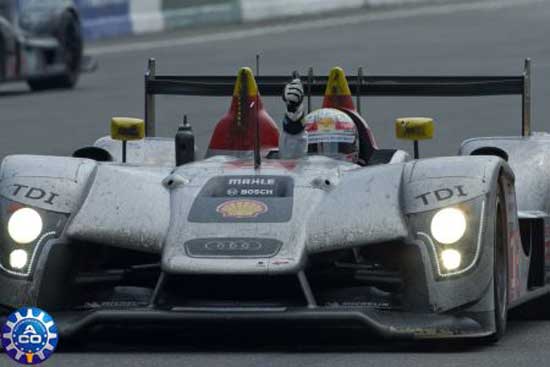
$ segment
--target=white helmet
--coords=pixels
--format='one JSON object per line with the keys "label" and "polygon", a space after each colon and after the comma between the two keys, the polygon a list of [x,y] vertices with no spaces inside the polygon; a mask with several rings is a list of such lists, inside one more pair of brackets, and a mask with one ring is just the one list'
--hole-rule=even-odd
{"label": "white helmet", "polygon": [[359,140],[357,127],[349,115],[337,109],[331,108],[323,108],[312,112],[305,117],[305,128],[308,138],[308,154],[316,155],[315,154],[327,156],[336,159],[345,160],[353,162],[357,162],[359,157]]}

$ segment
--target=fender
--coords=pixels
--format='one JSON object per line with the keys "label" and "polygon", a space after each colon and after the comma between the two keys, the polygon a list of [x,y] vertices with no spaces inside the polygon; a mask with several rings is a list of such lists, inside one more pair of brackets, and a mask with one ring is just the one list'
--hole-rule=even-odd
{"label": "fender", "polygon": [[462,145],[460,152],[461,155],[469,155],[474,154],[481,149],[490,147],[500,149],[508,155],[508,163],[515,175],[516,179],[515,184],[517,195],[518,209],[521,211],[531,211],[535,210],[550,213],[550,170],[546,168],[550,166],[550,135],[546,134],[539,134],[527,137],[501,137],[479,138],[467,140]]}
{"label": "fender", "polygon": [[496,186],[500,175],[503,174],[514,183],[514,174],[506,162],[498,157],[480,157],[442,157],[417,160],[407,164],[404,174],[404,209],[407,214],[422,212],[453,205],[491,193]]}
{"label": "fender", "polygon": [[[443,157],[417,160],[407,164],[403,177],[403,209],[408,216],[414,216],[477,199],[484,201],[479,224],[479,236],[474,245],[478,246],[479,255],[473,264],[475,271],[453,277],[453,291],[450,292],[446,281],[437,279],[432,271],[427,271],[425,275],[429,285],[430,304],[439,311],[446,311],[469,303],[468,312],[485,312],[494,310],[492,294],[489,290],[492,282],[494,254],[493,248],[494,232],[487,229],[492,228],[497,190],[498,185],[505,186],[506,203],[509,226],[509,239],[513,238],[510,234],[518,227],[517,213],[512,209],[516,199],[513,187],[514,176],[508,164],[499,157],[484,156],[470,157]],[[423,248],[430,247],[428,238],[414,234],[415,243]],[[426,257],[427,253],[423,252],[424,262],[437,261]],[[483,297],[484,293],[492,296]],[[514,246],[509,240],[509,246]]]}
{"label": "fender", "polygon": [[100,164],[97,169],[85,199],[79,209],[68,223],[66,230],[66,235],[70,240],[78,242],[89,242],[139,250],[151,253],[161,253],[163,240],[170,223],[170,198],[168,190],[162,185],[162,180],[171,173],[172,167],[142,167],[107,164]]}
{"label": "fender", "polygon": [[[550,135],[542,133],[534,133],[533,135],[524,137],[492,137],[471,139],[462,143],[460,154],[465,155],[476,154],[496,148],[505,154],[508,158],[508,163],[515,176],[515,182],[506,181],[504,188],[507,196],[509,213],[531,213],[538,212],[543,217],[550,212],[550,172],[547,168],[550,163]],[[509,300],[512,305],[520,304],[528,294],[528,281],[530,268],[541,259],[532,258],[534,253],[547,253],[547,249],[531,250],[532,242],[522,243],[522,236],[529,233],[521,233],[517,215],[508,218],[508,227],[510,243],[509,252]],[[534,236],[544,238],[543,243],[547,242],[548,226],[539,226],[540,232]],[[548,260],[543,261],[548,266]],[[525,238],[532,238],[530,234]],[[524,225],[521,230],[525,229]]]}
{"label": "fender", "polygon": [[[75,212],[86,192],[89,181],[96,168],[96,162],[86,159],[29,155],[14,155],[5,157],[0,164],[0,198],[8,200],[48,212],[52,217],[65,218]],[[38,254],[28,275],[15,275],[0,271],[0,297],[2,304],[12,307],[41,304],[40,299],[40,288],[47,285],[51,287],[47,294],[57,296],[61,295],[55,290],[63,289],[58,285],[64,282],[63,276],[70,265],[71,251],[78,251],[76,247],[69,248],[51,237],[44,237],[44,242],[41,242],[40,247],[33,250],[33,255]],[[6,224],[6,218],[1,218],[0,223]],[[52,267],[46,266],[52,262],[56,264]],[[62,235],[62,227],[57,234]],[[60,297],[56,301],[63,301]],[[6,215],[3,211],[0,215]]]}
{"label": "fender", "polygon": [[96,166],[96,162],[86,159],[82,159],[62,157],[52,157],[28,155],[13,155],[5,158],[0,167],[0,196],[19,203],[54,212],[70,214],[76,210],[85,191],[88,181]]}
{"label": "fender", "polygon": [[[389,165],[380,165],[357,170],[348,173],[342,178],[322,201],[309,219],[307,227],[308,234],[307,245],[308,253],[316,253],[334,250],[342,248],[342,243],[348,243],[350,247],[392,241],[403,241],[409,236],[406,221],[402,213],[400,201],[400,192],[402,188],[402,175],[404,171],[405,164],[393,164]],[[356,214],[351,216],[333,216],[335,212]]]}

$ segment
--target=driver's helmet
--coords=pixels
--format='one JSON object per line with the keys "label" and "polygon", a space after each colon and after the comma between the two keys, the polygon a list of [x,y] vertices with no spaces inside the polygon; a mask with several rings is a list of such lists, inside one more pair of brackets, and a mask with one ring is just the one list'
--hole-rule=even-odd
{"label": "driver's helmet", "polygon": [[332,108],[323,108],[312,112],[305,117],[305,128],[308,138],[308,154],[313,155],[321,155],[336,159],[357,162],[359,157],[359,141],[357,127],[349,115],[339,110]]}

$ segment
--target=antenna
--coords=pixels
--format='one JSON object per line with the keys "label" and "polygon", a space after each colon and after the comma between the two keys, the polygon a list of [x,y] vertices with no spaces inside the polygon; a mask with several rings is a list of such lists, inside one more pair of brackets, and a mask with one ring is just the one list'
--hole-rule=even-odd
{"label": "antenna", "polygon": [[[260,168],[261,164],[261,139],[260,128],[259,105],[259,91],[255,101],[256,115],[256,129],[254,151],[254,169],[256,170]],[[259,76],[260,67],[259,65],[260,57],[259,53],[256,57],[256,64],[257,76]]]}
{"label": "antenna", "polygon": [[246,121],[246,115],[248,110],[246,107],[247,103],[248,89],[248,83],[247,74],[243,71],[239,72],[240,84],[240,92],[236,119],[237,121],[237,126],[239,129],[243,126],[243,122]]}
{"label": "antenna", "polygon": [[531,136],[531,115],[532,111],[531,104],[531,59],[525,59],[523,79],[522,108],[522,136]]}
{"label": "antenna", "polygon": [[155,127],[156,123],[155,118],[156,111],[155,104],[155,94],[149,93],[147,87],[148,81],[154,80],[156,76],[156,61],[153,57],[148,60],[147,71],[145,77],[145,128],[147,137],[155,137]]}
{"label": "antenna", "polygon": [[308,113],[310,113],[312,108],[312,97],[311,99],[312,91],[312,86],[314,77],[313,74],[313,67],[309,67],[308,71],[307,86],[307,97]]}
{"label": "antenna", "polygon": [[361,115],[361,90],[363,82],[363,67],[359,67],[358,70],[357,77],[356,98],[356,106],[358,114]]}
{"label": "antenna", "polygon": [[[300,76],[299,72],[296,70],[294,70],[291,75],[291,80],[300,79],[301,79]],[[310,88],[309,86],[308,88]]]}

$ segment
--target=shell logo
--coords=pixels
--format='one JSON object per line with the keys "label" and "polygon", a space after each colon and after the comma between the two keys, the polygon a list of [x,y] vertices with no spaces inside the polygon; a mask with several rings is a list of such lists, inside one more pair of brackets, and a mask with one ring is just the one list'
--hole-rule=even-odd
{"label": "shell logo", "polygon": [[330,117],[323,117],[325,118],[321,118],[318,122],[318,129],[322,131],[331,130],[332,130],[335,128],[335,124],[333,119]]}
{"label": "shell logo", "polygon": [[266,204],[262,202],[254,200],[231,200],[223,203],[219,205],[216,209],[217,212],[221,214],[225,218],[237,218],[241,219],[246,218],[254,218],[261,214],[265,213],[269,210]]}

